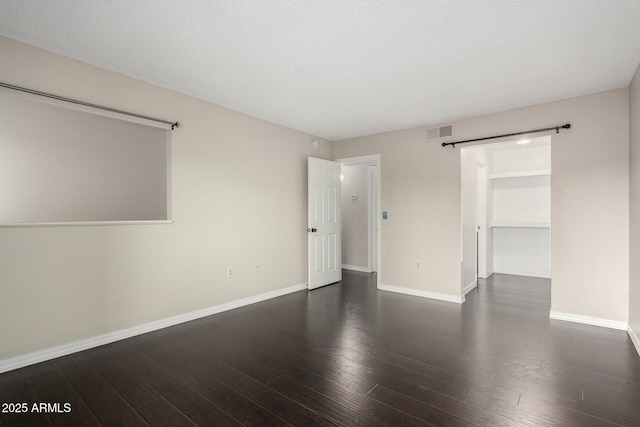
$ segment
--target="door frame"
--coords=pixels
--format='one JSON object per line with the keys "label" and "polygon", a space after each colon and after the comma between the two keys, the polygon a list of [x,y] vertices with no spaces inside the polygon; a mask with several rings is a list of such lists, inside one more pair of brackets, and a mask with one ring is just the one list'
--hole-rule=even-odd
{"label": "door frame", "polygon": [[[368,268],[371,272],[372,266],[377,273],[376,279],[378,289],[380,287],[382,274],[381,237],[381,223],[382,219],[381,200],[381,154],[369,155],[336,159],[335,161],[348,166],[369,166],[370,170],[368,173],[370,178],[368,187],[369,193],[368,232]],[[376,258],[371,259],[372,255]]]}
{"label": "door frame", "polygon": [[476,265],[477,275],[476,280],[479,278],[488,278],[487,250],[488,218],[487,194],[488,192],[488,167],[486,163],[480,162],[476,159],[476,215],[477,245],[477,267]]}
{"label": "door frame", "polygon": [[[478,210],[476,212],[476,226],[484,226],[484,230],[480,230],[479,252],[478,278],[488,278],[495,273],[495,241],[493,225],[494,214],[493,209],[493,185],[490,178],[493,168],[493,153],[505,147],[509,149],[519,149],[518,139],[507,138],[498,142],[478,144],[460,150],[484,150],[486,156],[479,162],[477,154],[475,163],[476,175],[476,209],[483,209],[484,215],[484,222]],[[553,145],[553,134],[539,137],[530,137],[532,144],[549,144],[550,150]],[[461,190],[461,204],[463,208],[461,212],[461,261],[463,261],[464,247],[464,225],[462,219],[464,214],[463,193]],[[549,264],[550,274],[541,276],[545,278],[553,278],[551,267],[553,247],[551,235],[549,241]],[[551,230],[553,220],[551,216],[549,228]],[[484,202],[484,209],[480,206]],[[510,273],[514,275],[523,273]],[[522,146],[523,150],[528,146]],[[483,192],[485,197],[481,197]]]}

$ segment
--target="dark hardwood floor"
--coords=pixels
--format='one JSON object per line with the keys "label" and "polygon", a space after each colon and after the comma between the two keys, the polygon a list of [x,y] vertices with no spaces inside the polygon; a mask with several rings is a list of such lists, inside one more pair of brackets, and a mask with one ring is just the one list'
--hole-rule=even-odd
{"label": "dark hardwood floor", "polygon": [[[158,331],[0,375],[0,404],[28,403],[28,414],[1,414],[0,426],[64,426],[209,425],[213,426],[266,425],[322,426],[326,425],[547,426],[640,426],[640,359],[625,332],[549,320],[550,281],[497,274],[467,295],[467,303],[459,305],[375,290],[375,275],[345,271],[343,282],[311,292],[300,292]],[[33,411],[33,404],[52,403],[44,412]]]}

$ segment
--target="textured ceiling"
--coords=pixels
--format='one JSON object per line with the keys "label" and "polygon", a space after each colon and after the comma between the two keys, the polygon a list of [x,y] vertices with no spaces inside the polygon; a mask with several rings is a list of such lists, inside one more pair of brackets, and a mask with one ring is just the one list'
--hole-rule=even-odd
{"label": "textured ceiling", "polygon": [[640,1],[636,0],[359,0],[91,0],[0,0],[0,34],[261,118],[333,140],[436,123],[627,86],[640,61]]}

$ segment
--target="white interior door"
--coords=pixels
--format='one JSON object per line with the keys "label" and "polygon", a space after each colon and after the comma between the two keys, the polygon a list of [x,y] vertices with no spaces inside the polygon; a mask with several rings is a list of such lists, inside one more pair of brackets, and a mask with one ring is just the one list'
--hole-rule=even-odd
{"label": "white interior door", "polygon": [[308,286],[310,290],[326,285],[337,282],[341,280],[341,224],[340,201],[340,163],[316,158],[308,157],[308,164],[308,275]]}

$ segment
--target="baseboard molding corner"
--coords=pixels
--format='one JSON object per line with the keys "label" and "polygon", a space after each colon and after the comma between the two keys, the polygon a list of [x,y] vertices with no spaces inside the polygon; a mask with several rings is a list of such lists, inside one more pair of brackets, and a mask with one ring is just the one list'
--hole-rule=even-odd
{"label": "baseboard molding corner", "polygon": [[640,356],[640,339],[630,325],[629,326],[627,330],[629,336],[639,356]]}
{"label": "baseboard molding corner", "polygon": [[624,322],[586,316],[551,311],[549,315],[550,319],[566,321],[588,325],[627,331],[628,329],[628,324]]}
{"label": "baseboard molding corner", "polygon": [[379,284],[378,289],[380,290],[404,294],[442,301],[455,303],[462,304],[465,300],[463,295],[459,296],[447,294],[438,293],[426,291],[383,284]]}
{"label": "baseboard molding corner", "polygon": [[471,283],[465,286],[463,290],[463,295],[465,295],[467,294],[477,287],[478,282],[477,279]]}
{"label": "baseboard molding corner", "polygon": [[163,319],[121,330],[89,338],[7,359],[0,360],[0,374],[13,370],[85,350],[129,338],[146,333],[176,325],[226,311],[307,289],[308,284],[304,283],[249,297]]}
{"label": "baseboard molding corner", "polygon": [[367,267],[354,266],[352,265],[342,264],[342,269],[344,269],[354,271],[367,273],[371,273],[371,270]]}

